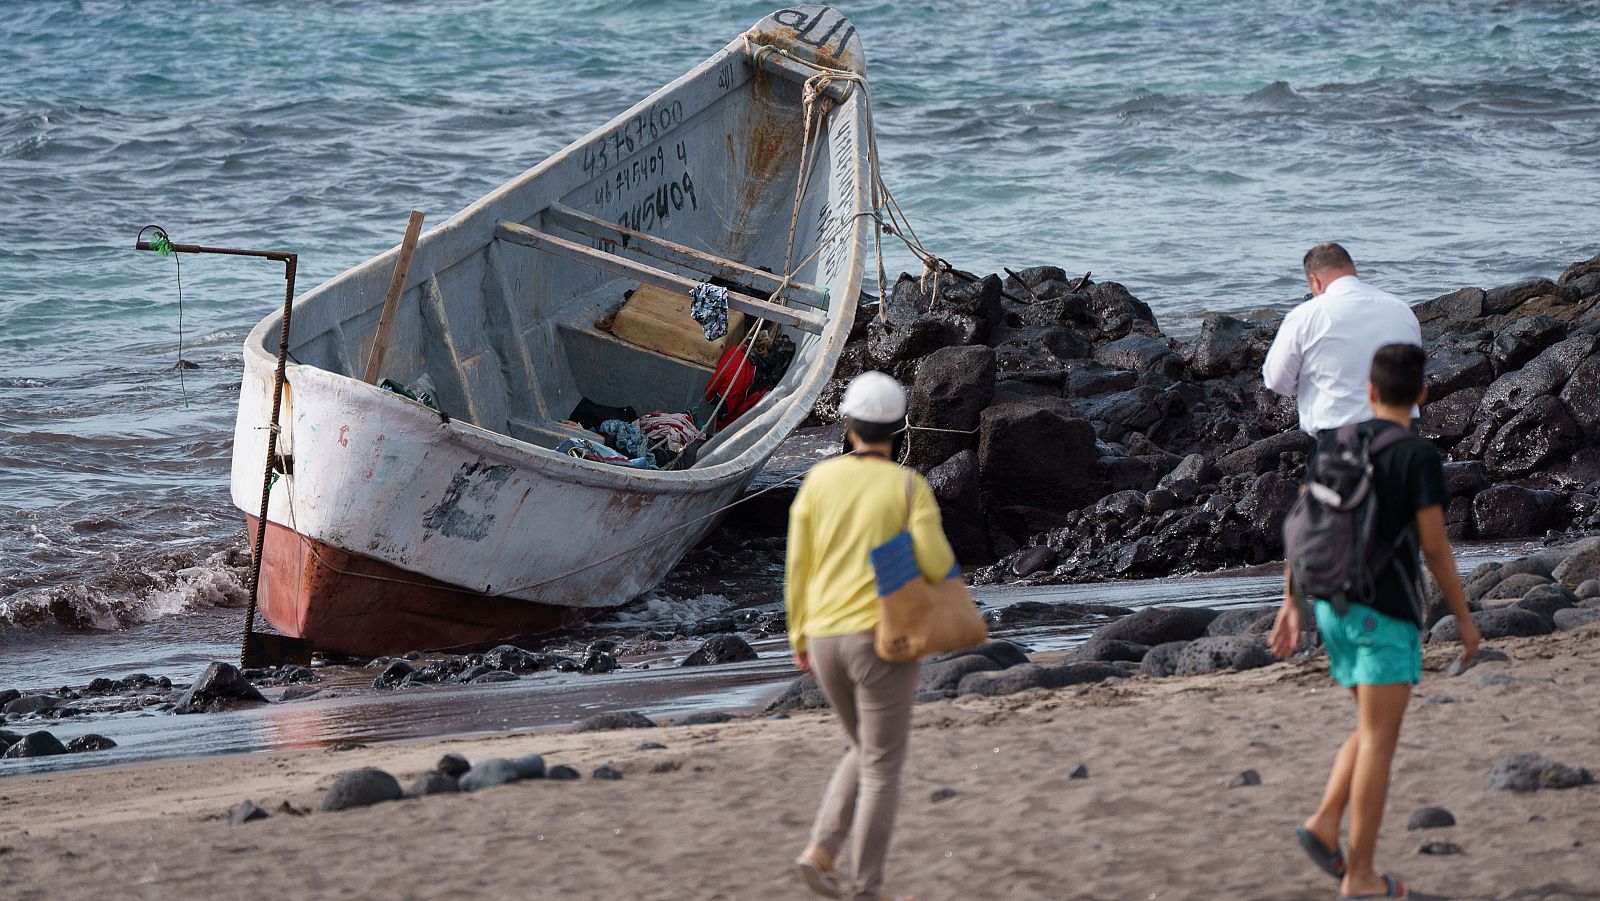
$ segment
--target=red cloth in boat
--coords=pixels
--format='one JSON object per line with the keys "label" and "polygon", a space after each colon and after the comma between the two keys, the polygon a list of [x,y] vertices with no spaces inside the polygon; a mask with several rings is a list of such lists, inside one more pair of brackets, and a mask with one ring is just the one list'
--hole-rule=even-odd
{"label": "red cloth in boat", "polygon": [[764,397],[768,389],[752,390],[756,373],[755,367],[749,358],[745,345],[741,343],[728,348],[720,359],[704,395],[705,400],[714,403],[718,397],[723,399],[722,409],[717,418],[716,425],[717,429],[725,428]]}

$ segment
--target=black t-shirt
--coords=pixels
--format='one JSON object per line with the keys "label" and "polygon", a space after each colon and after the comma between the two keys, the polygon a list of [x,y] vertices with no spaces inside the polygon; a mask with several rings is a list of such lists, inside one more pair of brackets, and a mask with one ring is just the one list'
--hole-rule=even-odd
{"label": "black t-shirt", "polygon": [[[1380,556],[1393,547],[1394,563],[1382,565],[1380,559],[1372,562],[1381,567],[1376,576],[1374,609],[1402,621],[1418,622],[1415,603],[1420,603],[1420,539],[1415,530],[1416,512],[1430,506],[1447,504],[1449,499],[1444,480],[1442,461],[1438,450],[1431,441],[1413,434],[1386,448],[1373,459],[1373,488],[1378,502],[1374,541]],[[1402,426],[1384,420],[1370,419],[1359,427],[1370,434]],[[1409,531],[1409,540],[1399,541]]]}

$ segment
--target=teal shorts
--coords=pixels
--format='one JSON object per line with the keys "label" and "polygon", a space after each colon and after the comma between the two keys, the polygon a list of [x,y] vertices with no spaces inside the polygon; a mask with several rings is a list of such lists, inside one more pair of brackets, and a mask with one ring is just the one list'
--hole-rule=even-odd
{"label": "teal shorts", "polygon": [[1419,630],[1414,624],[1389,616],[1363,604],[1353,603],[1342,618],[1328,601],[1316,600],[1315,617],[1329,658],[1331,675],[1343,686],[1419,683],[1422,669],[1422,650]]}

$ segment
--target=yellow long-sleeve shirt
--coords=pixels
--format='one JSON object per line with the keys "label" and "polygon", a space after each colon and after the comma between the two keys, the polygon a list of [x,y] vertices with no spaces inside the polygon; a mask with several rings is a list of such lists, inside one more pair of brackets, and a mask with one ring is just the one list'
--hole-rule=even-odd
{"label": "yellow long-sleeve shirt", "polygon": [[906,527],[906,474],[912,474],[913,487],[910,529],[919,567],[929,580],[943,580],[951,571],[956,560],[943,530],[939,508],[926,479],[883,458],[848,456],[820,463],[806,477],[791,507],[787,548],[785,594],[789,640],[795,653],[806,651],[808,638],[852,634],[875,629],[879,619],[878,596],[869,553]]}

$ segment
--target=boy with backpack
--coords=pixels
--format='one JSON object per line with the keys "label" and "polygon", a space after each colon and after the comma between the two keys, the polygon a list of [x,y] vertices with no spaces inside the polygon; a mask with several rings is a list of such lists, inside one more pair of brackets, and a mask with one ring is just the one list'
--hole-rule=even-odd
{"label": "boy with backpack", "polygon": [[[1388,789],[1391,763],[1412,686],[1420,680],[1422,609],[1418,561],[1419,548],[1455,617],[1463,644],[1462,663],[1471,662],[1481,639],[1468,611],[1442,517],[1447,496],[1438,449],[1410,430],[1412,410],[1426,400],[1424,385],[1425,351],[1412,343],[1381,346],[1373,358],[1368,393],[1374,419],[1323,433],[1307,468],[1306,486],[1285,524],[1286,565],[1285,598],[1270,637],[1271,650],[1281,659],[1292,654],[1301,640],[1302,600],[1312,602],[1333,677],[1355,695],[1359,723],[1338,751],[1319,809],[1295,831],[1300,844],[1318,866],[1341,881],[1342,899],[1407,897],[1403,885],[1373,868],[1373,856]],[[1349,858],[1339,851],[1340,824],[1346,807],[1351,813]]]}

